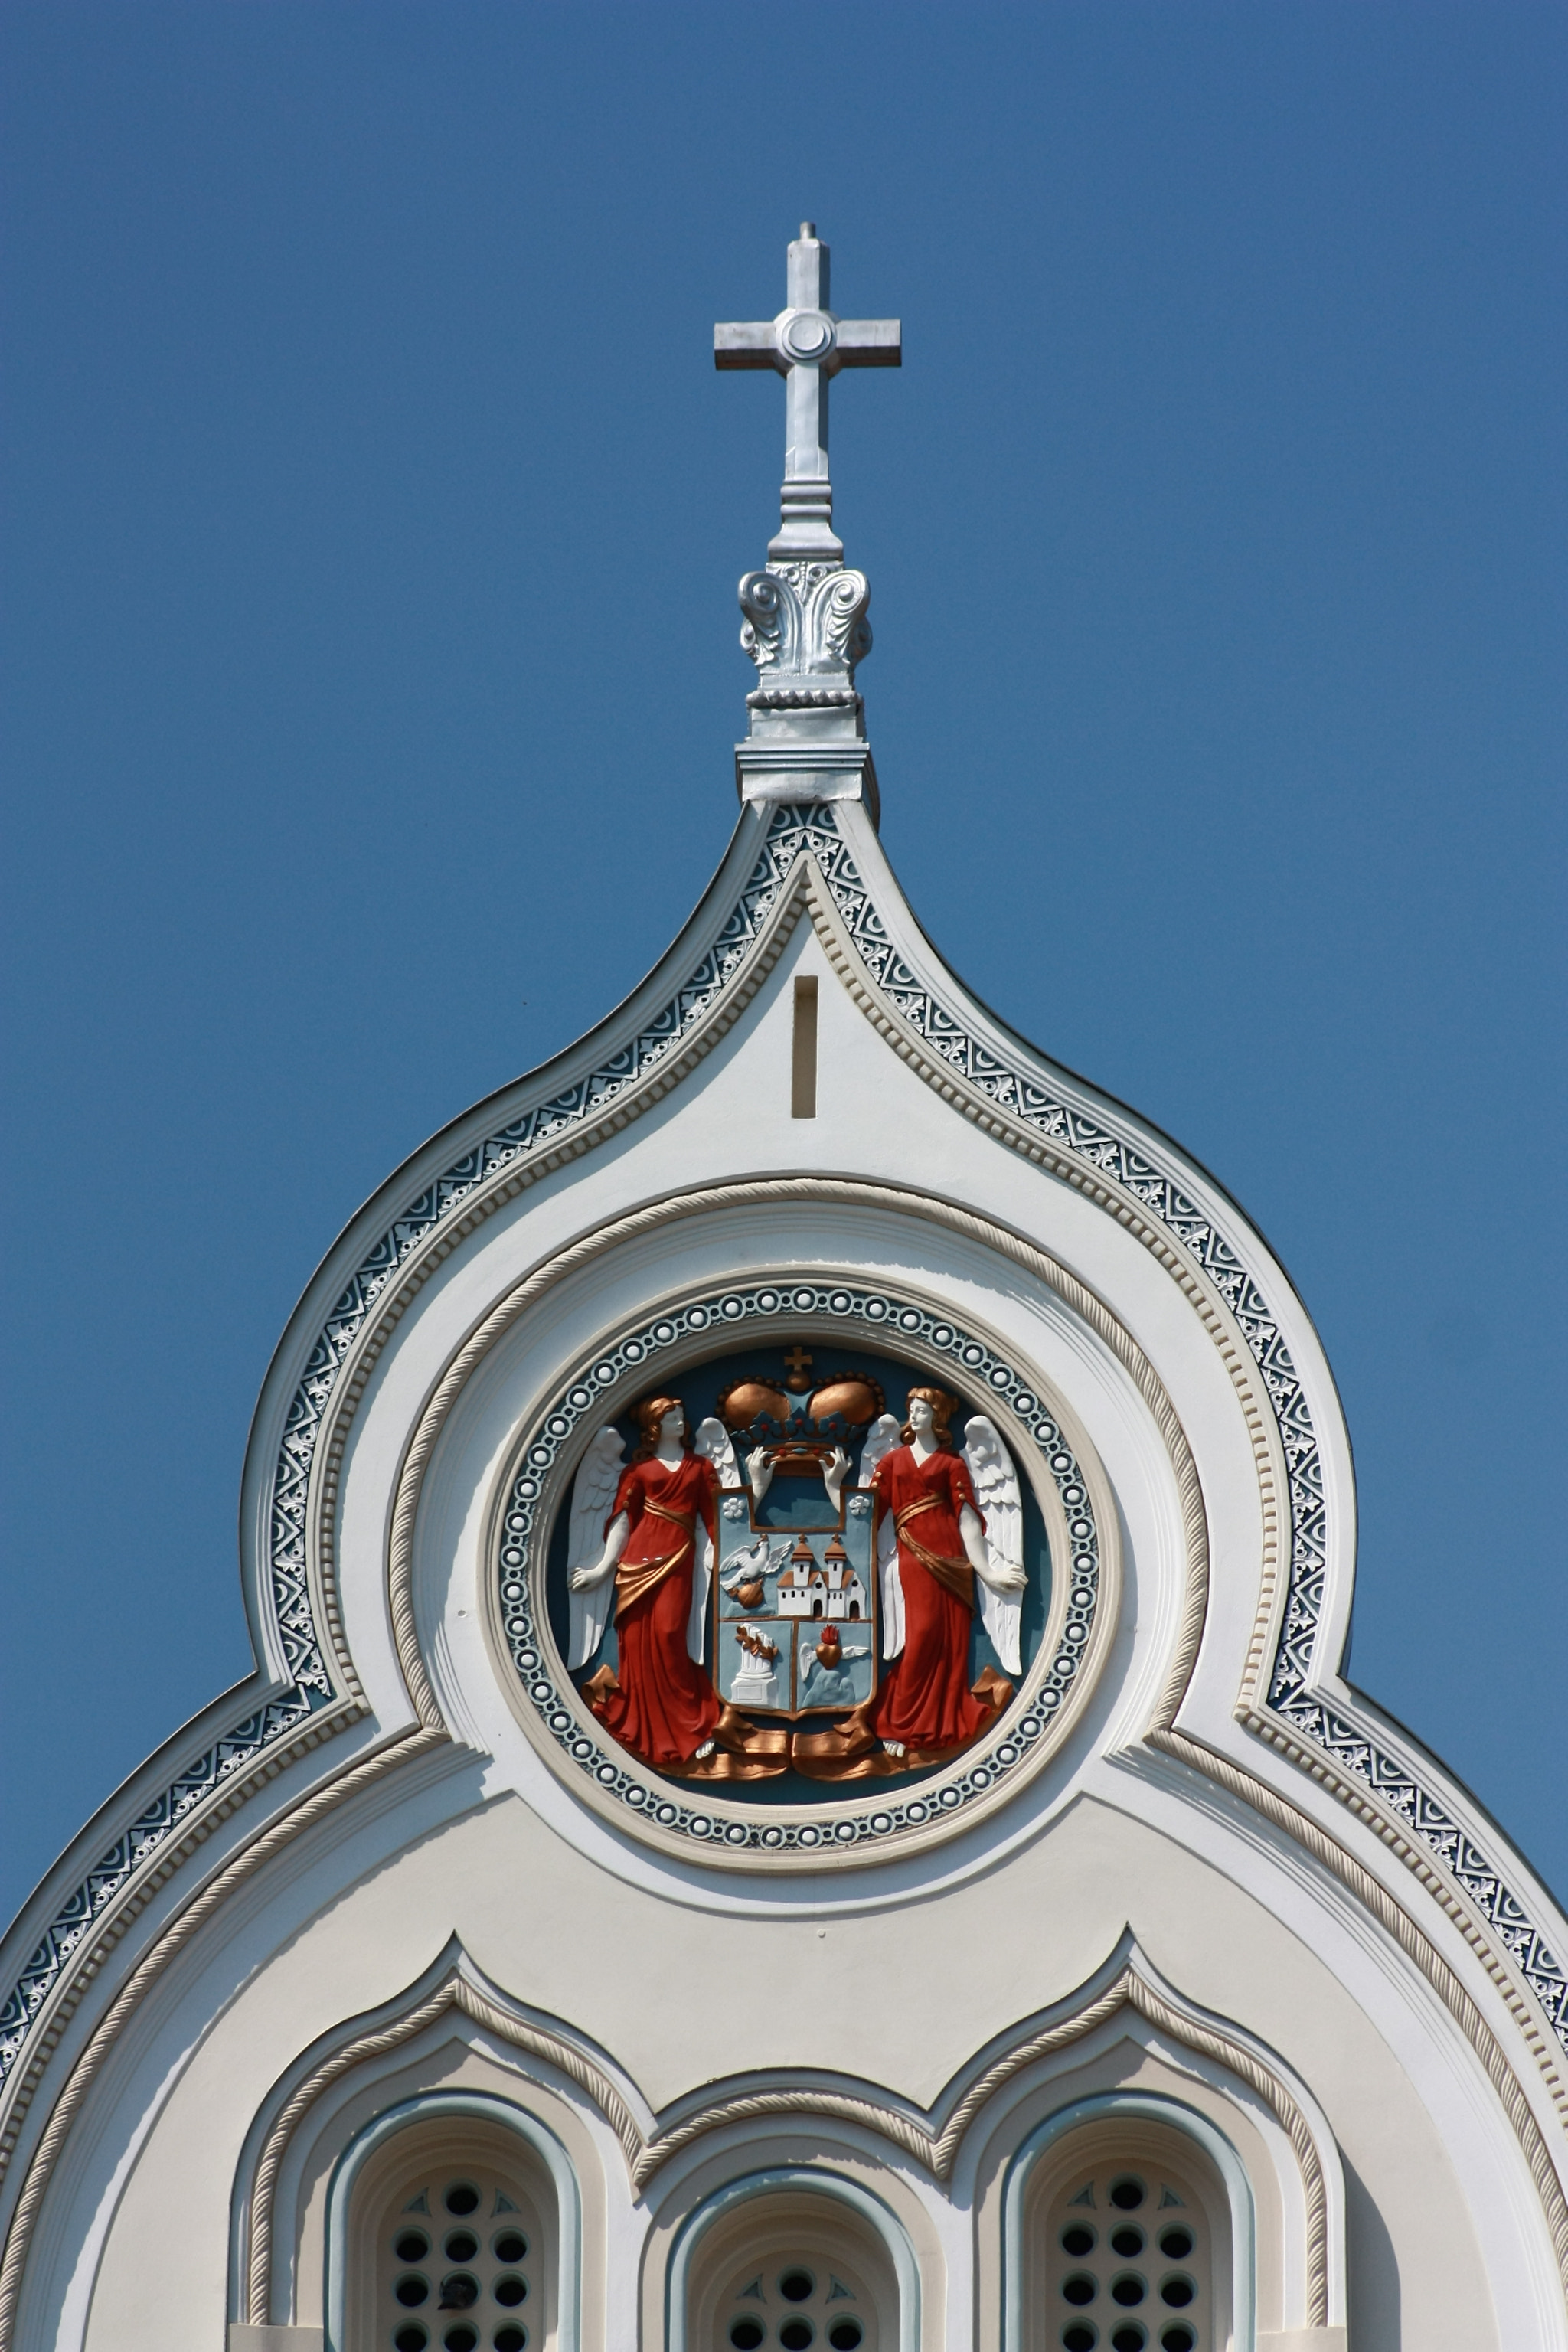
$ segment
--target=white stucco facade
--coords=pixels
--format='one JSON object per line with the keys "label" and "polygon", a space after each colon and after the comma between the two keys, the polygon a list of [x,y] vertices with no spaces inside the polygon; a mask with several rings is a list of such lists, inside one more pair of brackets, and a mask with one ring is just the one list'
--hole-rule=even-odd
{"label": "white stucco facade", "polygon": [[[881,855],[858,701],[817,736],[764,710],[733,841],[689,927],[636,995],[577,1047],[446,1129],[365,1207],[310,1285],[266,1379],[245,1478],[245,1568],[258,1672],[150,1763],[59,1863],[7,1942],[2,2336],[22,2352],[309,2352],[385,2342],[362,2217],[425,2161],[512,2182],[533,2238],[526,2341],[566,2352],[743,2345],[730,2304],[749,2263],[815,2262],[872,2351],[943,2352],[1159,2334],[1170,2311],[1063,2302],[1058,2204],[1075,2179],[1132,2165],[1203,2224],[1194,2352],[1467,2352],[1568,2347],[1564,1920],[1460,1787],[1339,1679],[1356,1544],[1350,1451],[1328,1366],[1288,1278],[1236,1205],[1167,1139],[1009,1034],[935,959]],[[1054,1562],[1050,1612],[1036,1658],[974,1750],[890,1794],[853,1780],[770,1807],[617,1757],[549,1630],[545,1553],[587,1438],[607,1412],[724,1345],[881,1346],[900,1315],[909,1360],[963,1387],[1011,1431]],[[1070,1490],[1028,1435],[1040,1413],[1070,1454],[1098,1533],[1093,1612],[1074,1619]],[[537,1511],[509,1567],[507,1516],[538,1444]],[[814,982],[810,1114],[801,1111],[800,982]],[[1103,2189],[1087,2233],[1110,2244]]]}

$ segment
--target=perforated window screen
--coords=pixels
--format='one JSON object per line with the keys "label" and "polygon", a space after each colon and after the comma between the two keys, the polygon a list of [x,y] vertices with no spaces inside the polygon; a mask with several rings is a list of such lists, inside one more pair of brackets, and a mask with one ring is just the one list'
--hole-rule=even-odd
{"label": "perforated window screen", "polygon": [[536,2231],[532,2211],[520,2184],[483,2166],[427,2171],[404,2183],[384,2207],[376,2249],[375,2352],[526,2352],[533,2339]]}
{"label": "perforated window screen", "polygon": [[831,2258],[808,2251],[781,2258],[775,2254],[739,2272],[721,2302],[716,2352],[878,2352],[879,2334],[876,2306],[861,2275],[837,2257]]}
{"label": "perforated window screen", "polygon": [[1047,2323],[1044,2342],[1058,2352],[1213,2352],[1212,2246],[1205,2210],[1189,2179],[1142,2162],[1107,2165],[1070,2177],[1048,2207],[1045,2223]]}

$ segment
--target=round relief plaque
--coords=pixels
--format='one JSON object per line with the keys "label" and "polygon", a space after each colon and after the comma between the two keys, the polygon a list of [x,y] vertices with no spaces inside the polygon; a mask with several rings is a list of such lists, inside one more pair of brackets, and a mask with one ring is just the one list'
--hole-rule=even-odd
{"label": "round relief plaque", "polygon": [[555,1769],[611,1820],[695,1859],[766,1867],[873,1860],[958,1828],[1003,1800],[1052,1751],[1091,1681],[1114,1610],[1113,1510],[1067,1410],[991,1340],[918,1297],[796,1276],[689,1297],[650,1317],[581,1365],[521,1442],[497,1516],[493,1560],[498,1615],[524,1725]]}

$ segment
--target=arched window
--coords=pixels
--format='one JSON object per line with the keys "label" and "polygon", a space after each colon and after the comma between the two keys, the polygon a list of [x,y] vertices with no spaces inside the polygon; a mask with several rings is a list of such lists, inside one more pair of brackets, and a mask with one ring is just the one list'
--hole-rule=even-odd
{"label": "arched window", "polygon": [[889,2209],[859,2185],[820,2173],[792,2169],[750,2176],[718,2192],[687,2224],[678,2242],[670,2270],[670,2352],[910,2352],[919,2340],[919,2281],[905,2233]]}
{"label": "arched window", "polygon": [[[560,2144],[532,2119],[485,2095],[435,2095],[384,2115],[341,2160],[329,2199],[327,2352],[575,2352],[576,2186]],[[561,2257],[564,2240],[571,2265],[563,2276]]]}
{"label": "arched window", "polygon": [[1172,2163],[1165,2151],[1105,2149],[1102,2158],[1064,2177],[1043,2216],[1047,2341],[1068,2352],[1142,2352],[1153,2344],[1163,2352],[1215,2352],[1212,2233],[1205,2201],[1195,2189],[1187,2166]]}
{"label": "arched window", "polygon": [[819,2234],[808,2229],[790,2233],[791,2251],[781,2257],[772,2247],[767,2261],[742,2260],[718,2299],[714,2352],[881,2352],[877,2295],[858,2264],[823,2246]]}
{"label": "arched window", "polygon": [[449,2151],[427,2151],[395,2182],[366,2231],[374,2237],[374,2319],[365,2336],[367,2352],[523,2352],[544,2335],[539,2261],[544,2233],[517,2164],[479,2161],[479,2150],[461,2147]]}
{"label": "arched window", "polygon": [[1253,2245],[1252,2196],[1236,2153],[1209,2122],[1173,2101],[1113,2095],[1086,2101],[1045,2123],[1021,2148],[1011,2170],[1007,2202],[1008,2352],[1038,2346],[1046,2352],[1223,2352],[1234,2341],[1251,2341]]}

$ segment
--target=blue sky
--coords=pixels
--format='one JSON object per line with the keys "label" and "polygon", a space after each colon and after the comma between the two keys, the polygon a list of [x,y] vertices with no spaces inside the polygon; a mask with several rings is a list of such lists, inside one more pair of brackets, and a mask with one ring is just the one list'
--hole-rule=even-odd
{"label": "blue sky", "polygon": [[1561,1891],[1568,1885],[1561,1758],[1564,1681],[1563,1393],[1563,116],[1568,12],[1504,5],[739,6],[13,3],[3,15],[7,1070],[6,1633],[0,1714],[0,1911],[8,1911],[121,1775],[249,1663],[235,1567],[237,1486],[248,1418],[272,1346],[311,1269],[356,1204],[433,1129],[579,1034],[655,961],[727,840],[746,687],[732,589],[774,526],[784,404],[773,380],[713,373],[710,323],[778,308],[786,237],[809,216],[833,245],[836,307],[904,320],[905,368],[845,378],[833,414],[838,526],[872,581],[877,650],[863,675],[893,863],[947,957],[1016,1027],[1180,1137],[1247,1205],[1291,1270],[1328,1346],[1355,1441],[1363,1527],[1352,1674],[1463,1774]]}

